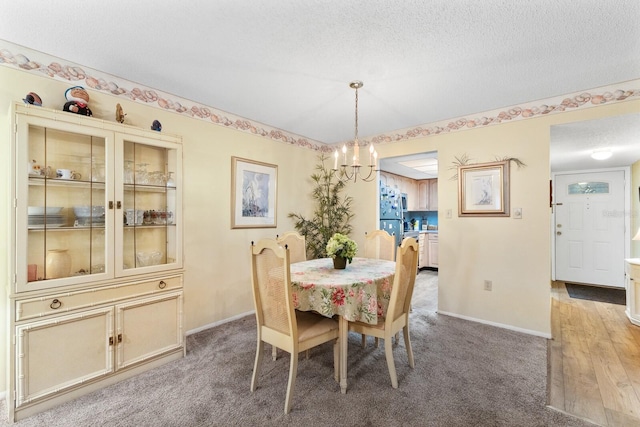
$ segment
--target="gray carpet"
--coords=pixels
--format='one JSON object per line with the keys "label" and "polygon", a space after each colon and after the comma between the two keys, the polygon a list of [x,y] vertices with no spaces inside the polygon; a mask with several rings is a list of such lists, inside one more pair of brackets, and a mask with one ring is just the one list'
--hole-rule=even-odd
{"label": "gray carpet", "polygon": [[391,387],[382,345],[375,349],[371,338],[366,349],[360,348],[360,335],[350,334],[348,363],[349,387],[347,394],[342,395],[338,384],[333,379],[332,352],[330,344],[312,350],[309,360],[301,356],[291,414],[284,415],[283,410],[289,363],[288,354],[274,362],[266,354],[258,389],[252,394],[249,389],[255,352],[255,318],[251,316],[187,337],[187,357],[16,423],[19,427],[28,426],[273,426],[292,425],[301,426],[589,426],[593,425],[546,407],[546,340],[515,332],[436,314],[437,273],[424,271],[419,274],[411,318],[412,336],[416,367],[412,370],[408,366],[403,342],[394,351],[399,383],[398,390]]}

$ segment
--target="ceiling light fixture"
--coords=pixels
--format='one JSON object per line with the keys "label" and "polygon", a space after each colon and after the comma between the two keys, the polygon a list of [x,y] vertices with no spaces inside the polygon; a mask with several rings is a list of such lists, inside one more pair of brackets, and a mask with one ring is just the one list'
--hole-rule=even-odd
{"label": "ceiling light fixture", "polygon": [[347,165],[347,147],[345,142],[342,148],[343,159],[339,170],[338,165],[339,152],[336,148],[334,155],[334,166],[333,171],[339,171],[339,179],[342,181],[351,181],[356,182],[359,176],[364,181],[369,182],[374,180],[378,175],[374,173],[380,170],[377,167],[377,159],[378,155],[374,148],[372,143],[369,144],[369,172],[366,177],[360,176],[360,167],[361,169],[358,136],[358,89],[364,86],[362,81],[353,81],[348,85],[355,90],[355,132],[352,161],[351,165]]}
{"label": "ceiling light fixture", "polygon": [[596,150],[592,152],[591,156],[593,159],[600,160],[605,160],[611,157],[612,155],[612,151],[608,149],[602,149],[600,150]]}

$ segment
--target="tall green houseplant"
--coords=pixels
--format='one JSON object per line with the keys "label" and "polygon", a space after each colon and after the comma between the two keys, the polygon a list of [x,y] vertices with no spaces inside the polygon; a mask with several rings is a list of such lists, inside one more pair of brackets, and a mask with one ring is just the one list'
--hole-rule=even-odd
{"label": "tall green houseplant", "polygon": [[314,186],[312,197],[316,204],[312,218],[307,218],[297,213],[289,213],[288,217],[294,219],[296,230],[306,238],[307,254],[311,258],[321,258],[326,257],[326,246],[330,238],[337,232],[348,236],[352,230],[351,220],[355,216],[351,211],[351,206],[353,202],[353,198],[349,196],[344,196],[340,193],[346,186],[345,182],[340,181],[336,172],[326,168],[324,162],[328,157],[323,153],[318,156],[318,163],[315,167],[315,172],[311,176]]}

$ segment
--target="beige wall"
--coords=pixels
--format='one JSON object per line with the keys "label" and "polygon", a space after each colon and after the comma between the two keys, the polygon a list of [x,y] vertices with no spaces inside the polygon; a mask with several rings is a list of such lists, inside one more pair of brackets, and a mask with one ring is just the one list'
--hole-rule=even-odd
{"label": "beige wall", "polygon": [[[441,312],[544,336],[550,336],[550,304],[549,293],[551,258],[549,191],[550,170],[549,159],[550,129],[551,125],[594,119],[640,111],[640,100],[597,107],[476,129],[383,145],[378,150],[381,158],[421,152],[437,151],[440,168],[438,180],[439,212],[439,286],[438,305]],[[457,182],[451,179],[455,172],[449,169],[456,158],[466,154],[473,162],[486,162],[507,156],[521,159],[527,166],[519,169],[512,163],[511,174],[511,208],[520,207],[523,213],[523,219],[493,217],[483,218],[457,216],[458,197]],[[369,187],[357,195],[364,208],[375,209],[375,189]],[[362,229],[375,228],[375,219],[366,218]],[[493,281],[493,290],[489,292],[483,289],[484,279]],[[446,219],[446,210],[452,210],[452,218]]]}
{"label": "beige wall", "polygon": [[[380,145],[378,151],[382,157],[437,150],[441,169],[439,175],[439,229],[440,265],[439,310],[455,315],[544,335],[549,335],[550,221],[548,202],[549,174],[549,128],[552,124],[583,120],[640,111],[640,99],[622,103],[414,140]],[[182,135],[184,148],[185,288],[185,329],[192,331],[252,311],[248,248],[250,241],[273,236],[293,228],[287,213],[294,211],[309,214],[312,209],[310,196],[311,184],[309,177],[316,159],[314,152],[103,94],[91,91],[90,107],[96,117],[112,120],[117,102],[121,103],[127,115],[127,123],[147,128],[155,118],[162,122],[164,132]],[[511,170],[511,207],[522,207],[524,219],[502,218],[457,218],[457,183],[450,179],[454,172],[448,169],[455,157],[466,153],[475,162],[491,161],[496,157],[510,156],[519,158],[527,164],[527,168]],[[278,165],[278,229],[230,230],[230,174],[231,156],[240,156]],[[0,66],[0,109],[5,117],[11,103],[20,100],[31,90],[43,97],[44,107],[61,108],[64,103],[64,90],[73,85]],[[354,238],[361,246],[365,230],[376,229],[377,196],[375,184],[359,182],[349,186],[348,191],[355,200]],[[7,214],[10,202],[4,196],[0,201],[0,232],[8,233]],[[7,161],[9,138],[4,119],[0,144],[0,156]],[[0,366],[6,366],[6,331],[3,327],[0,338]],[[0,197],[6,191],[7,167],[0,170]],[[482,286],[484,279],[493,280],[493,292],[483,291]],[[2,274],[0,292],[7,291],[8,276]],[[6,320],[7,308],[0,304],[1,316]],[[0,264],[5,272],[7,259],[5,254]],[[451,220],[444,217],[449,208],[453,214]],[[4,383],[5,368],[1,370],[0,381]]]}

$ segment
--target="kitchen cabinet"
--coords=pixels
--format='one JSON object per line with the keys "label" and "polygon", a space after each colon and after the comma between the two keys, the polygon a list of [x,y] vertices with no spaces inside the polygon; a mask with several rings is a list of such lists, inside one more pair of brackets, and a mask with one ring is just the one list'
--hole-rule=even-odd
{"label": "kitchen cabinet", "polygon": [[634,259],[627,259],[625,265],[625,270],[626,308],[625,312],[631,323],[640,326],[640,258],[636,258]]}
{"label": "kitchen cabinet", "polygon": [[422,233],[422,231],[419,235],[419,248],[418,267],[421,268],[428,267],[428,252],[427,233]]}
{"label": "kitchen cabinet", "polygon": [[429,192],[428,199],[429,200],[428,207],[428,211],[438,211],[438,179],[431,179],[428,184],[429,188]]}
{"label": "kitchen cabinet", "polygon": [[437,192],[437,179],[430,179],[426,180],[418,180],[419,191],[418,200],[419,198],[418,210],[425,211],[437,211],[438,207],[438,203],[437,201],[438,197]]}
{"label": "kitchen cabinet", "polygon": [[420,232],[419,237],[419,259],[418,264],[419,268],[438,268],[438,234],[434,233]]}
{"label": "kitchen cabinet", "polygon": [[425,211],[429,210],[429,184],[428,180],[419,180],[418,183],[418,208],[417,210],[421,211]]}
{"label": "kitchen cabinet", "polygon": [[410,178],[404,177],[403,182],[403,188],[402,192],[407,194],[408,205],[407,207],[409,211],[413,211],[418,210],[418,186],[417,181]]}
{"label": "kitchen cabinet", "polygon": [[184,332],[182,328],[183,273],[182,266],[182,145],[179,137],[59,111],[16,103],[11,110],[13,167],[11,224],[13,231],[10,244],[14,247],[9,298],[9,394],[9,419],[16,420],[157,365],[184,356]]}
{"label": "kitchen cabinet", "polygon": [[428,237],[427,243],[428,247],[428,257],[427,266],[429,267],[438,268],[438,233],[427,233]]}

